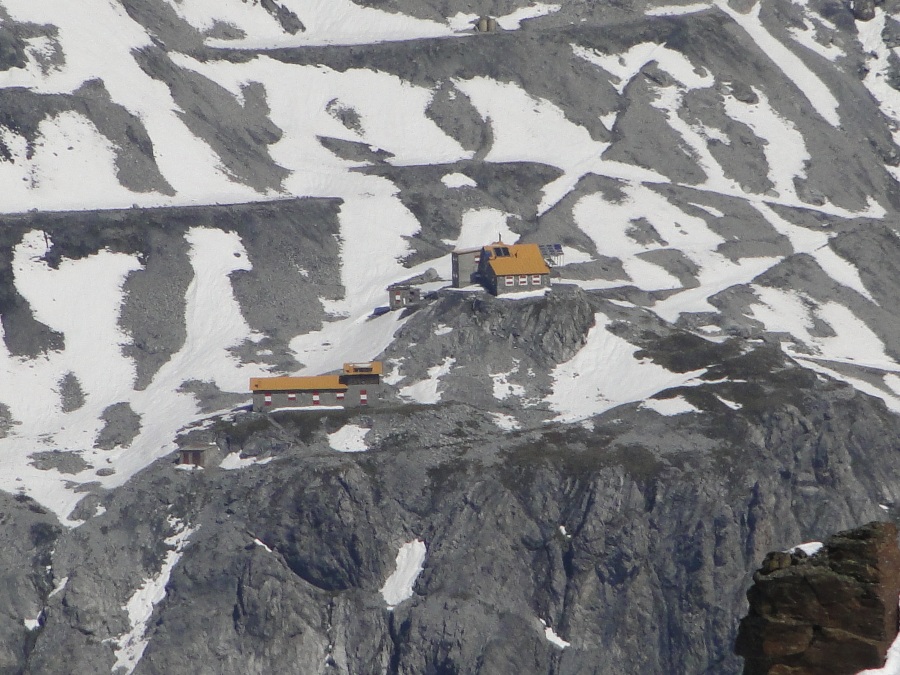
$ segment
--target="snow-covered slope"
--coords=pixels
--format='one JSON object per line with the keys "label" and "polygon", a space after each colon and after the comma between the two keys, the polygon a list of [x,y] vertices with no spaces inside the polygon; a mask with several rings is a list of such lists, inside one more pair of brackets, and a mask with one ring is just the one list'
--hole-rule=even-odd
{"label": "snow-covered slope", "polygon": [[[43,2],[0,0],[0,201],[7,252],[0,264],[0,423],[0,489],[27,493],[66,519],[89,483],[112,488],[173,448],[178,431],[246,402],[246,379],[264,373],[319,373],[351,360],[387,357],[398,402],[434,403],[477,398],[505,430],[584,420],[618,405],[646,401],[649,410],[695,414],[690,403],[674,408],[651,401],[661,391],[702,381],[704,369],[672,369],[645,351],[629,325],[677,327],[711,341],[771,341],[821,375],[842,379],[900,412],[900,285],[893,279],[900,246],[894,224],[898,207],[896,129],[900,115],[893,56],[897,19],[880,8],[870,24],[856,23],[848,10],[816,1],[630,6],[595,12],[583,3],[496,2],[497,32],[479,33],[470,3],[397,2],[380,9],[347,0],[284,0],[280,3],[190,0]],[[488,338],[473,332],[465,302],[448,303],[446,320],[432,312],[373,315],[390,283],[435,270],[446,287],[452,248],[490,242],[497,238],[563,243],[566,256],[553,281],[580,287],[592,299],[577,322],[563,300],[511,339],[502,321]],[[539,315],[546,299],[503,300]],[[572,323],[555,342],[553,322]],[[518,320],[498,303],[488,311]]]}

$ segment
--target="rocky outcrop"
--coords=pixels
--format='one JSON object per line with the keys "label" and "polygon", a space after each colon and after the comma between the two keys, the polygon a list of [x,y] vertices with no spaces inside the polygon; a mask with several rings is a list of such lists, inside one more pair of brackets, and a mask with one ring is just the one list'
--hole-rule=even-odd
{"label": "rocky outcrop", "polygon": [[897,544],[897,527],[891,523],[873,522],[862,527],[832,536],[820,550],[809,556],[802,550],[769,553],[754,578],[754,584],[748,592],[749,614],[742,620],[735,651],[745,658],[745,675],[848,675],[883,665],[886,653],[898,632],[898,595],[900,591],[900,549]]}

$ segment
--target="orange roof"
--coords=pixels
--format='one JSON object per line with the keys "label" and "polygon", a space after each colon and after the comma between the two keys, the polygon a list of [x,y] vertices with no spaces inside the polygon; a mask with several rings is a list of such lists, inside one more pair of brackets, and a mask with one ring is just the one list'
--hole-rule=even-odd
{"label": "orange roof", "polygon": [[319,376],[296,377],[272,377],[250,378],[250,391],[284,391],[295,390],[299,391],[320,390],[346,390],[348,386],[340,382],[338,375],[317,375]]}
{"label": "orange roof", "polygon": [[[549,274],[550,270],[541,253],[539,246],[533,243],[517,244],[507,244],[498,242],[485,247],[490,255],[488,263],[496,276],[518,275]],[[507,250],[509,255],[497,256],[498,247]]]}
{"label": "orange roof", "polygon": [[343,373],[348,375],[357,374],[372,374],[381,375],[383,371],[383,367],[382,362],[374,361],[373,362],[351,363],[345,363],[343,366]]}

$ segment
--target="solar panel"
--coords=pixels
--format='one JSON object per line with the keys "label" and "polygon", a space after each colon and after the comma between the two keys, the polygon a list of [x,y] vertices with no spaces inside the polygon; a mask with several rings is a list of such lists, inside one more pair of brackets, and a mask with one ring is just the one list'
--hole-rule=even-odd
{"label": "solar panel", "polygon": [[539,249],[542,255],[550,264],[557,265],[561,263],[564,252],[563,251],[562,245],[557,243],[558,244],[539,244]]}

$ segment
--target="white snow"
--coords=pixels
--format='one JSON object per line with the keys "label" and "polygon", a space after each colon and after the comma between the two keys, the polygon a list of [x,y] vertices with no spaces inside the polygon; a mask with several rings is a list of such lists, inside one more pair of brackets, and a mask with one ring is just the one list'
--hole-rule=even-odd
{"label": "white snow", "polygon": [[514,431],[520,429],[521,425],[516,418],[508,414],[497,412],[490,412],[489,414],[497,426],[504,431]]}
{"label": "white snow", "polygon": [[716,398],[727,407],[733,410],[740,410],[743,406],[740,404],[725,398],[720,395],[717,395]]}
{"label": "white snow", "polygon": [[130,675],[138,664],[149,641],[146,636],[147,624],[152,615],[154,607],[165,597],[166,588],[174,568],[180,559],[190,537],[197,529],[188,527],[180,520],[170,517],[169,522],[174,531],[172,535],[165,539],[165,543],[172,548],[167,552],[159,572],[152,577],[145,579],[143,583],[134,593],[123,608],[127,612],[131,627],[130,631],[114,640],[116,661],[111,670],[115,672],[120,668],[124,668],[124,675]]}
{"label": "white snow", "polygon": [[395,569],[387,579],[380,591],[385,602],[390,610],[412,596],[414,584],[423,569],[427,550],[424,541],[417,539],[404,544],[399,548],[396,559]]}
{"label": "white snow", "polygon": [[[900,372],[900,368],[886,353],[884,343],[872,330],[847,307],[832,301],[822,304],[818,304],[801,293],[766,287],[752,286],[761,303],[750,305],[750,316],[760,321],[770,332],[786,332],[813,352],[799,350],[787,343],[783,345],[788,353],[799,358],[814,358],[857,365],[892,372]],[[814,319],[828,326],[834,334],[823,337],[813,336]]]}
{"label": "white snow", "polygon": [[36,630],[40,627],[40,613],[37,618],[33,619],[23,619],[23,622],[26,628],[31,631]]}
{"label": "white snow", "polygon": [[251,457],[242,458],[239,452],[234,452],[227,455],[220,463],[220,468],[227,470],[236,470],[258,465],[265,465],[272,461],[274,457],[269,457],[262,459]]}
{"label": "white snow", "polygon": [[[894,51],[888,47],[883,38],[888,14],[880,7],[875,7],[875,18],[867,22],[855,22],[863,54],[867,57],[866,64],[868,71],[863,80],[865,86],[878,103],[883,114],[895,123],[888,127],[891,131],[894,144],[900,146],[900,125],[896,124],[900,117],[900,93],[890,84],[892,68],[891,59],[894,55]],[[900,180],[900,169],[897,167],[885,166],[895,180]]]}
{"label": "white snow", "polygon": [[271,548],[258,538],[254,538],[254,543],[258,546],[264,548],[267,552],[271,553],[273,552]]}
{"label": "white snow", "polygon": [[462,173],[457,172],[445,174],[441,179],[442,183],[447,187],[453,189],[465,187],[476,187],[477,183],[468,176]]}
{"label": "white snow", "polygon": [[840,126],[840,118],[838,112],[838,101],[825,84],[798,56],[779,41],[767,30],[760,19],[761,2],[758,2],[745,14],[731,8],[727,0],[715,0],[715,5],[723,12],[733,19],[757,44],[770,59],[775,66],[784,72],[785,76],[793,82],[823,119],[834,127]]}
{"label": "white snow", "polygon": [[494,208],[480,208],[467,210],[462,217],[460,234],[456,240],[445,240],[445,243],[452,245],[457,249],[473,248],[489,244],[499,240],[514,244],[520,237],[508,227],[508,219],[512,214],[504,212]]}
{"label": "white snow", "polygon": [[776,112],[771,106],[765,94],[757,89],[753,89],[759,101],[752,104],[743,102],[732,96],[724,97],[725,112],[733,119],[745,124],[753,130],[756,135],[765,141],[763,149],[769,169],[769,178],[779,196],[797,200],[794,178],[804,178],[806,174],[805,165],[810,159],[803,136],[793,123]]}
{"label": "white snow", "polygon": [[845,56],[845,52],[839,47],[833,43],[825,44],[819,41],[816,23],[822,24],[817,21],[811,21],[806,17],[802,17],[803,29],[792,26],[788,27],[788,31],[793,39],[803,46],[830,61],[834,61],[839,57]]}
{"label": "white snow", "polygon": [[675,396],[675,397],[663,399],[649,398],[642,403],[641,407],[654,411],[661,415],[668,416],[674,416],[694,412],[698,412],[698,409],[689,402],[682,396]]}
{"label": "white snow", "polygon": [[499,27],[505,30],[516,30],[520,28],[520,23],[525,20],[535,18],[557,12],[561,9],[561,5],[557,4],[535,3],[527,7],[519,8],[508,14],[495,18]]}
{"label": "white snow", "polygon": [[70,577],[66,576],[59,580],[52,590],[48,596],[48,598],[52,597],[64,590]]}
{"label": "white snow", "polygon": [[505,373],[495,373],[489,374],[493,382],[493,396],[498,400],[503,400],[511,396],[516,397],[523,397],[525,394],[525,387],[519,384],[509,382],[509,377],[515,374],[518,370],[518,361],[514,359],[514,369]]}
{"label": "white snow", "polygon": [[631,165],[602,159],[601,155],[609,147],[609,143],[594,141],[586,129],[568,120],[562,110],[550,101],[533,96],[515,83],[502,83],[486,77],[476,77],[468,80],[453,80],[457,87],[466,94],[484,119],[490,122],[493,134],[493,145],[484,160],[490,162],[512,162],[531,161],[555,166],[563,170],[564,175],[544,187],[544,196],[538,208],[538,216],[546,211],[571,191],[581,176],[591,172],[617,178],[666,182],[665,178],[654,172]]}
{"label": "white snow", "polygon": [[247,33],[245,37],[234,39],[207,38],[206,43],[214,47],[262,49],[337,44],[347,45],[389,41],[397,41],[454,35],[454,30],[449,23],[420,19],[402,14],[357,5],[350,0],[281,0],[281,4],[294,11],[305,26],[305,30],[292,35],[282,30],[277,22],[258,3],[225,3],[215,0],[168,0],[192,25],[201,30],[208,30],[216,19],[223,19]]}
{"label": "white snow", "polygon": [[448,334],[453,331],[453,328],[442,324],[440,324],[435,327],[433,334],[436,336],[440,336]]}
{"label": "white snow", "polygon": [[570,642],[566,641],[556,634],[554,630],[541,618],[541,622],[544,627],[544,632],[546,639],[559,649],[564,649],[570,645]]}
{"label": "white snow", "polygon": [[399,393],[401,397],[420,403],[427,404],[433,404],[438,403],[441,399],[441,394],[439,390],[440,378],[448,374],[457,360],[451,357],[445,357],[442,363],[428,369],[428,378],[406,386],[400,389]]}
{"label": "white snow", "polygon": [[814,541],[800,544],[788,550],[787,552],[802,551],[808,555],[811,556],[818,552],[823,546],[823,542]]}
{"label": "white snow", "polygon": [[596,313],[595,326],[589,331],[585,346],[570,360],[560,364],[552,371],[553,392],[545,399],[551,410],[558,412],[555,420],[567,422],[578,421],[625,403],[643,400],[664,389],[685,384],[702,374],[706,369],[682,373],[674,373],[645,359],[637,360],[634,355],[638,348],[607,330],[611,320],[602,313]]}
{"label": "white snow", "polygon": [[365,438],[370,429],[351,424],[346,424],[337,431],[328,435],[328,441],[331,448],[340,452],[363,452],[369,449],[366,443]]}
{"label": "white snow", "polygon": [[[152,140],[154,157],[162,173],[177,194],[135,193],[118,184],[111,144],[85,118],[74,112],[65,112],[43,122],[38,130],[44,137],[37,142],[35,155],[27,160],[21,153],[21,139],[11,145],[16,149],[16,165],[4,162],[0,168],[0,187],[4,196],[0,209],[7,212],[24,211],[39,203],[43,210],[125,207],[224,201],[244,201],[261,195],[230,179],[210,147],[187,129],[167,86],[144,72],[133,57],[133,51],[153,45],[150,37],[141,26],[131,19],[120,4],[102,0],[82,0],[78,3],[49,4],[27,0],[4,0],[4,8],[15,21],[55,25],[65,64],[62,68],[12,68],[0,73],[0,87],[22,86],[43,94],[69,94],[91,79],[101,79],[113,102],[140,118]],[[35,179],[35,193],[23,191]],[[103,26],[103,39],[98,39],[98,26]]]}

